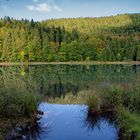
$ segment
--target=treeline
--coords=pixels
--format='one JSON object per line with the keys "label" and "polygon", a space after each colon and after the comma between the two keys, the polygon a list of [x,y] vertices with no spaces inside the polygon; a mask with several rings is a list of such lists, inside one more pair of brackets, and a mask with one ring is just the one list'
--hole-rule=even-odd
{"label": "treeline", "polygon": [[9,17],[5,17],[2,19],[0,19],[0,62],[22,62],[45,61],[106,61],[136,61],[140,60],[140,14],[127,14],[121,15],[108,17],[94,18],[84,18],[62,19],[56,19],[39,22],[31,21],[24,19],[20,20],[16,20]]}

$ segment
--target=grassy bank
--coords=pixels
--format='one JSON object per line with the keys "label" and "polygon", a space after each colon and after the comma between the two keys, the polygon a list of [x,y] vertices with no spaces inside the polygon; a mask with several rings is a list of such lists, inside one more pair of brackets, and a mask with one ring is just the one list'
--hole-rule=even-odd
{"label": "grassy bank", "polygon": [[107,89],[101,92],[100,94],[96,95],[93,94],[92,97],[90,96],[87,101],[87,105],[89,106],[89,112],[91,112],[91,114],[95,114],[105,112],[113,112],[111,113],[115,114],[115,120],[120,129],[121,133],[120,135],[121,139],[128,140],[133,140],[131,139],[138,140],[140,139],[140,113],[139,115],[140,111],[140,89],[137,85],[134,89],[134,90],[127,89],[123,89],[119,87],[118,87],[114,89]]}
{"label": "grassy bank", "polygon": [[2,137],[13,129],[13,126],[14,124],[19,125],[25,125],[25,124],[33,121],[37,114],[37,109],[39,98],[36,94],[31,92],[32,91],[27,91],[23,90],[17,86],[17,88],[5,88],[0,90],[0,129],[0,140],[2,139]]}
{"label": "grassy bank", "polygon": [[119,126],[123,131],[122,136],[123,137],[124,137],[129,140],[129,139],[131,140],[135,139],[133,140],[139,140],[140,138],[140,114],[132,112],[126,109],[127,108],[120,107],[117,111],[117,118]]}

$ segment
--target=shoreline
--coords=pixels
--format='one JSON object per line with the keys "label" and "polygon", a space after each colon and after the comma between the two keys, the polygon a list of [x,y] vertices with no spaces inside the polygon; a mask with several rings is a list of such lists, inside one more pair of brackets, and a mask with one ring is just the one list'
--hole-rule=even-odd
{"label": "shoreline", "polygon": [[71,61],[67,62],[2,62],[1,61],[0,66],[11,66],[20,65],[18,66],[23,65],[106,65],[104,64],[109,65],[122,65],[120,64],[125,65],[140,65],[140,61],[116,61],[112,62],[108,61],[88,61],[90,62],[84,61]]}

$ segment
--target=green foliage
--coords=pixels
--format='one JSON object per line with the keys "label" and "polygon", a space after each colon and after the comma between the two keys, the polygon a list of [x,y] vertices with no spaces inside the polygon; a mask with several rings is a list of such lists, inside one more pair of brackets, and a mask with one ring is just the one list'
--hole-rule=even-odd
{"label": "green foliage", "polygon": [[40,22],[36,22],[32,19],[31,21],[26,20],[16,20],[9,17],[5,17],[4,19],[0,19],[0,61],[7,62],[17,62],[50,61],[133,61],[140,60],[140,38],[139,40],[140,32],[139,24],[140,22],[140,14],[127,14],[121,15],[107,17],[97,18],[77,18],[49,20]]}
{"label": "green foliage", "polygon": [[132,132],[136,133],[137,137],[136,136],[136,140],[139,140],[140,138],[140,120],[139,122],[140,118],[140,115],[135,113],[129,112],[131,111],[124,109],[126,108],[120,107],[118,107],[117,112],[117,118],[120,128],[123,128],[125,132],[124,134],[123,132],[123,136],[127,139],[131,139],[131,136]]}
{"label": "green foliage", "polygon": [[109,29],[113,27],[114,28],[125,27],[131,24],[132,24],[132,17],[134,17],[135,23],[138,23],[138,21],[137,21],[140,16],[140,15],[135,15],[131,17],[131,15],[126,14],[124,15],[120,15],[107,17],[95,18],[72,18],[64,19],[66,18],[60,19],[55,19],[44,21],[41,23],[44,25],[51,26],[55,26],[55,27],[59,26],[63,26],[69,31],[73,31],[71,30],[75,28],[79,31],[83,33],[88,33],[92,34],[92,31],[97,33],[102,31],[102,29]]}

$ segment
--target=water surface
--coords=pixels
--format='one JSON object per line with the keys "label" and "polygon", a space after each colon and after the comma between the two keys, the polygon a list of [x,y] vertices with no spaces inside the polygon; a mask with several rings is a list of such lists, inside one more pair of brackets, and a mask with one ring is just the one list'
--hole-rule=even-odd
{"label": "water surface", "polygon": [[39,135],[39,139],[42,140],[46,140],[44,139],[51,140],[97,140],[117,140],[117,130],[114,126],[113,124],[109,123],[109,121],[104,118],[100,118],[93,128],[88,125],[87,123],[91,123],[92,122],[87,122],[86,117],[87,110],[87,106],[83,105],[70,105],[52,104],[42,103],[41,105],[40,103],[39,109],[44,112],[44,116],[43,114],[41,121],[40,119],[40,124],[42,131]]}

